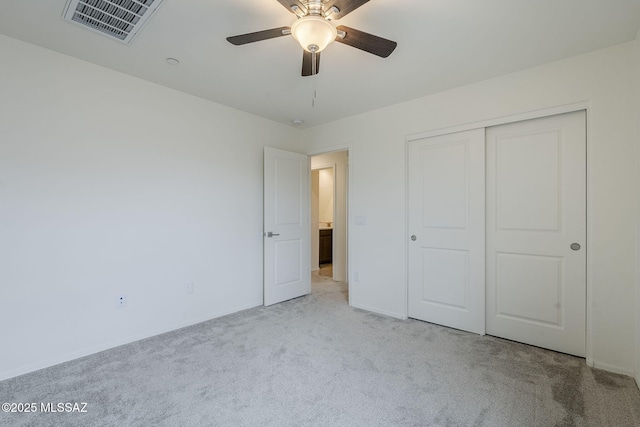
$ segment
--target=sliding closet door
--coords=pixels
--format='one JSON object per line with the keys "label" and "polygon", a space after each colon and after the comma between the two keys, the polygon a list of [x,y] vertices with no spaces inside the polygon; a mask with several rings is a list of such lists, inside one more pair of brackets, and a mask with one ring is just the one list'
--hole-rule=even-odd
{"label": "sliding closet door", "polygon": [[485,162],[484,129],[470,131],[419,140],[410,143],[408,147],[409,230],[408,289],[408,313],[410,317],[442,325],[477,333],[484,334],[485,310],[485,244],[484,237],[485,217],[484,168]]}
{"label": "sliding closet door", "polygon": [[586,123],[584,111],[488,128],[486,133],[487,153],[487,255],[487,333],[493,335],[579,356],[585,356],[586,312]]}

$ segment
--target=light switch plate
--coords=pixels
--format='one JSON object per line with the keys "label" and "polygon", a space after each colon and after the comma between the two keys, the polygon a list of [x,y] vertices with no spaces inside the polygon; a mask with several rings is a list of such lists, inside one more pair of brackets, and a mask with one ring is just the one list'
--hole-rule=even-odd
{"label": "light switch plate", "polygon": [[364,216],[355,216],[355,225],[366,225],[367,223],[367,218]]}

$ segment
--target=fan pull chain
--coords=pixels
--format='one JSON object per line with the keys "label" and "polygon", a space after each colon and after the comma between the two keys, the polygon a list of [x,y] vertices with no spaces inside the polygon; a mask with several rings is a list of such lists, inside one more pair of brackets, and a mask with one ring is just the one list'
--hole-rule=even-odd
{"label": "fan pull chain", "polygon": [[314,76],[317,74],[317,68],[316,63],[317,65],[316,51],[312,52],[312,70],[311,75]]}
{"label": "fan pull chain", "polygon": [[313,82],[313,87],[312,108],[316,108],[315,107],[317,96],[317,56],[316,52],[312,52],[311,65],[312,70],[311,71],[311,78]]}

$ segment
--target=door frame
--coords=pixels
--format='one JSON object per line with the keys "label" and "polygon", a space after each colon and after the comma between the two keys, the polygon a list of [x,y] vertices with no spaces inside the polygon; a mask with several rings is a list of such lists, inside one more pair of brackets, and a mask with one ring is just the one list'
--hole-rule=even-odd
{"label": "door frame", "polygon": [[[346,243],[346,279],[348,287],[348,305],[352,306],[352,291],[350,278],[353,270],[352,265],[351,245],[350,208],[352,203],[351,196],[352,193],[351,188],[353,165],[353,143],[347,143],[345,144],[332,146],[307,152],[309,164],[309,169],[311,172],[311,158],[317,156],[339,152],[346,151],[348,156],[348,161],[345,187],[346,195],[346,221],[345,225]],[[336,172],[335,165],[330,165],[334,170],[334,226],[335,224],[335,176]],[[335,238],[332,249],[334,255],[335,253]]]}
{"label": "door frame", "polygon": [[[593,228],[591,222],[594,212],[594,207],[592,201],[593,177],[591,173],[593,154],[590,142],[592,115],[592,105],[590,101],[580,101],[575,103],[524,112],[473,122],[411,134],[405,137],[405,236],[409,236],[408,223],[409,210],[408,189],[409,175],[408,166],[409,162],[408,155],[408,147],[411,142],[421,139],[481,128],[485,128],[568,113],[579,111],[585,111],[586,121],[586,200],[587,204],[586,210],[586,283],[586,365],[594,367],[593,352],[593,314],[591,309],[593,302],[593,252],[590,248],[590,244],[593,240]],[[409,242],[406,238],[405,251],[405,284],[404,289],[405,309],[404,318],[408,318],[408,267],[409,269],[408,258]]]}

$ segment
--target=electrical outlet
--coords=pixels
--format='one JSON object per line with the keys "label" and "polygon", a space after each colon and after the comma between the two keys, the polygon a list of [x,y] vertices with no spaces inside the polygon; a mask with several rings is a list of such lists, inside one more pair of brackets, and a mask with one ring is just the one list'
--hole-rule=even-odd
{"label": "electrical outlet", "polygon": [[117,299],[116,306],[119,308],[123,308],[127,306],[127,296],[123,294],[120,294]]}
{"label": "electrical outlet", "polygon": [[190,282],[186,284],[186,289],[185,287],[186,293],[187,295],[194,294],[195,290],[195,284],[194,282]]}
{"label": "electrical outlet", "polygon": [[359,282],[360,278],[359,280],[359,272],[355,272],[354,271],[353,276],[355,282]]}

